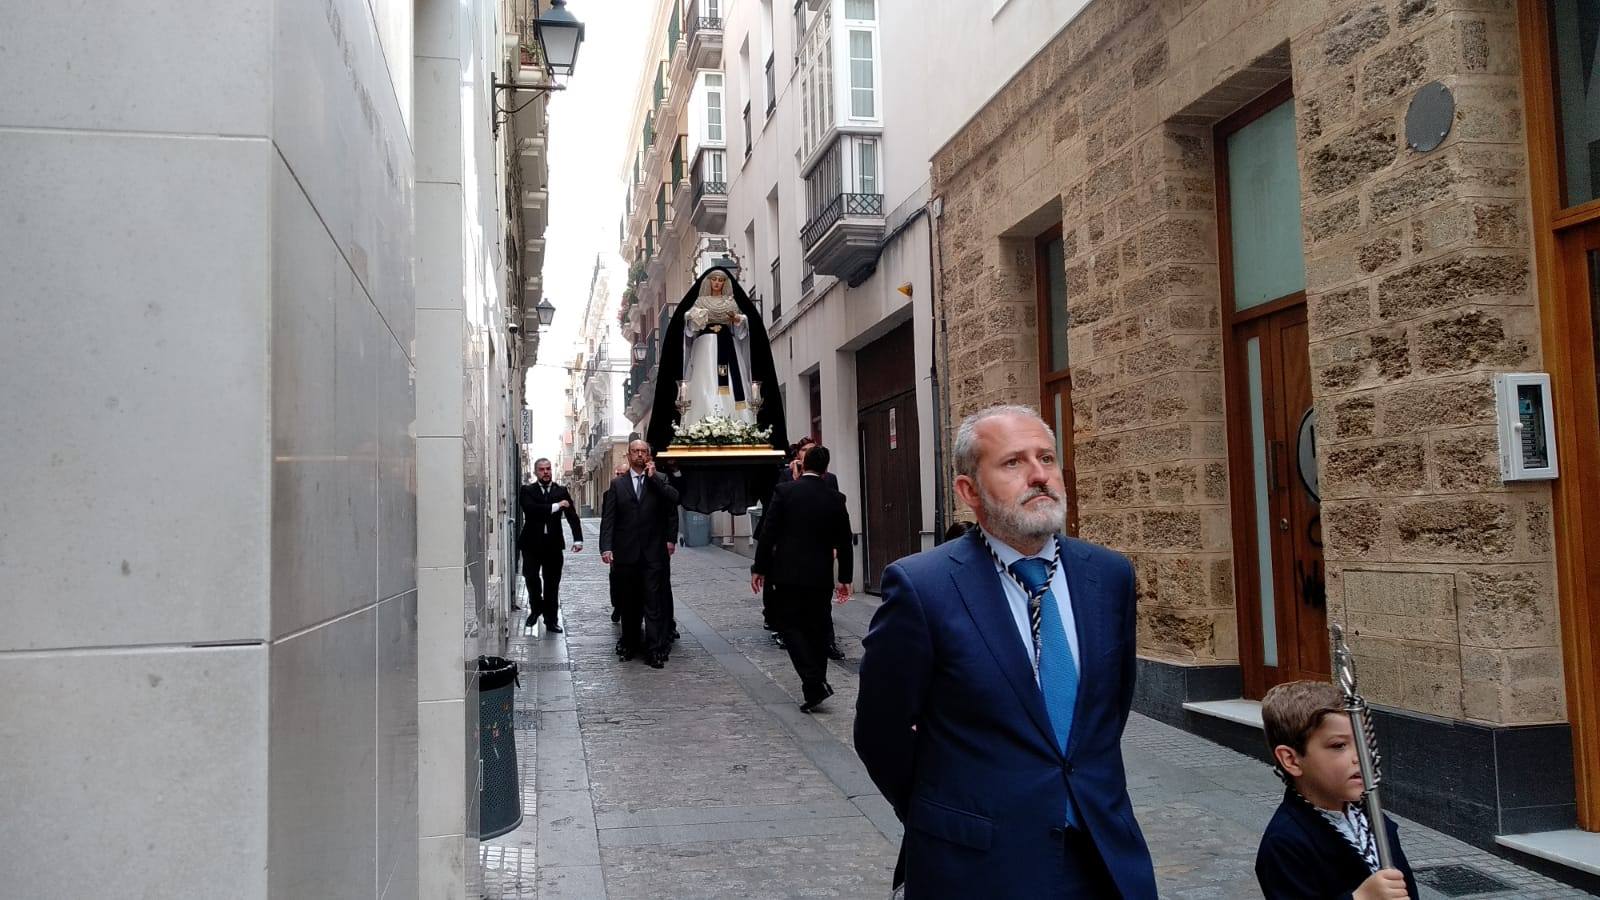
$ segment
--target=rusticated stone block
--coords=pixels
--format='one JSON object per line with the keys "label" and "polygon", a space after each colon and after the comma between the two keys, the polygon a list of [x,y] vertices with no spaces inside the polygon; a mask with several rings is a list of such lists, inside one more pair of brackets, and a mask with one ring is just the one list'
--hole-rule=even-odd
{"label": "rusticated stone block", "polygon": [[1120,512],[1085,511],[1080,515],[1079,522],[1080,536],[1085,540],[1116,548],[1125,548],[1130,545],[1126,517]]}
{"label": "rusticated stone block", "polygon": [[1206,586],[1206,561],[1191,556],[1177,557],[1159,554],[1151,556],[1144,568],[1151,576],[1160,605],[1172,608],[1187,609],[1198,609],[1211,607],[1211,599]]}
{"label": "rusticated stone block", "polygon": [[1534,648],[1505,650],[1469,647],[1462,651],[1463,713],[1467,718],[1507,725],[1565,721],[1565,709],[1560,654],[1557,648]]}
{"label": "rusticated stone block", "polygon": [[1498,461],[1498,441],[1493,431],[1486,428],[1457,429],[1435,435],[1432,439],[1431,461],[1432,481],[1439,490],[1465,493],[1499,488],[1501,480]]}
{"label": "rusticated stone block", "polygon": [[1425,21],[1436,13],[1436,0],[1401,0],[1396,9],[1397,19],[1400,27],[1407,28]]}
{"label": "rusticated stone block", "polygon": [[1214,248],[1210,242],[1211,230],[1203,221],[1187,218],[1166,218],[1154,222],[1142,229],[1139,235],[1141,255],[1147,266],[1166,262],[1214,262]]}
{"label": "rusticated stone block", "polygon": [[1316,339],[1333,336],[1370,325],[1372,317],[1370,291],[1366,284],[1347,289],[1308,295],[1307,304],[1312,336]]}
{"label": "rusticated stone block", "polygon": [[1228,488],[1227,469],[1225,464],[1218,462],[1206,463],[1204,477],[1204,497],[1209,500],[1220,502],[1228,499]]}
{"label": "rusticated stone block", "polygon": [[[1205,290],[1210,284],[1210,279],[1201,268],[1190,265],[1167,265],[1156,268],[1137,278],[1126,283],[1124,290],[1124,302],[1130,310],[1154,305],[1158,302],[1174,296],[1192,296]],[[1149,255],[1141,253],[1142,257],[1149,263]]]}
{"label": "rusticated stone block", "polygon": [[1200,480],[1194,466],[1166,466],[1158,468],[1152,473],[1151,499],[1158,503],[1183,503],[1193,494]]}
{"label": "rusticated stone block", "polygon": [[1403,251],[1399,232],[1392,232],[1361,245],[1357,251],[1358,264],[1363,271],[1369,274],[1388,267],[1400,259]]}
{"label": "rusticated stone block", "polygon": [[1536,554],[1548,555],[1552,549],[1551,514],[1549,505],[1541,499],[1528,501],[1526,508],[1526,522],[1529,546]]}
{"label": "rusticated stone block", "polygon": [[1432,310],[1458,305],[1469,300],[1497,297],[1520,297],[1527,292],[1528,260],[1522,254],[1474,256],[1458,255],[1416,264],[1381,280],[1378,291],[1379,316],[1385,319],[1409,318]]}
{"label": "rusticated stone block", "polygon": [[1476,424],[1492,424],[1494,420],[1494,401],[1492,385],[1486,380],[1478,379],[1469,381],[1440,382],[1401,388],[1381,394],[1378,401],[1381,435],[1405,434],[1453,426]]}
{"label": "rusticated stone block", "polygon": [[1360,53],[1377,45],[1389,34],[1390,28],[1387,10],[1381,5],[1375,4],[1351,10],[1342,15],[1329,27],[1324,36],[1324,53],[1327,62],[1334,66],[1344,66],[1356,58]]}
{"label": "rusticated stone block", "polygon": [[1111,473],[1100,479],[1100,491],[1104,502],[1109,505],[1124,506],[1132,505],[1138,498],[1136,476],[1132,470]]}
{"label": "rusticated stone block", "polygon": [[1103,320],[1115,311],[1115,296],[1108,292],[1099,292],[1090,294],[1074,295],[1069,291],[1068,298],[1069,315],[1074,326],[1083,326]]}
{"label": "rusticated stone block", "polygon": [[1141,649],[1147,648],[1184,657],[1211,657],[1215,643],[1215,624],[1211,616],[1203,612],[1181,611],[1158,607],[1141,607],[1138,613],[1139,642]]}
{"label": "rusticated stone block", "polygon": [[1121,350],[1142,339],[1141,319],[1137,316],[1128,316],[1108,321],[1095,327],[1091,332],[1092,346],[1096,356]]}
{"label": "rusticated stone block", "polygon": [[1350,187],[1392,164],[1399,153],[1394,122],[1386,118],[1362,125],[1330,141],[1310,154],[1306,161],[1311,192],[1316,195],[1332,194]]}
{"label": "rusticated stone block", "polygon": [[1473,206],[1472,214],[1473,222],[1472,237],[1482,245],[1525,247],[1526,237],[1520,208],[1509,204],[1480,203]]}
{"label": "rusticated stone block", "polygon": [[1439,373],[1469,369],[1481,366],[1508,367],[1518,366],[1530,357],[1530,348],[1527,341],[1509,334],[1504,318],[1476,309],[1470,309],[1424,323],[1416,328],[1418,358],[1424,372]]}
{"label": "rusticated stone block", "polygon": [[1166,71],[1168,60],[1168,44],[1162,41],[1149,49],[1133,63],[1132,73],[1134,89],[1143,89],[1154,83]]}
{"label": "rusticated stone block", "polygon": [[1305,234],[1313,244],[1353,232],[1361,226],[1360,197],[1351,196],[1343,199],[1308,208],[1303,217]]}
{"label": "rusticated stone block", "polygon": [[1505,503],[1484,499],[1451,499],[1419,502],[1401,507],[1394,517],[1401,550],[1412,557],[1437,558],[1498,559],[1511,554],[1515,544],[1515,526],[1511,510]]}
{"label": "rusticated stone block", "polygon": [[1424,450],[1418,443],[1402,441],[1353,446],[1339,445],[1327,451],[1321,467],[1321,486],[1324,496],[1331,498],[1366,496],[1421,490],[1425,484]]}
{"label": "rusticated stone block", "polygon": [[[1383,571],[1344,569],[1342,575],[1344,602],[1349,614],[1371,614],[1443,622],[1449,626],[1448,634],[1438,639],[1454,642],[1456,638],[1457,601],[1453,576],[1448,573]],[[1389,636],[1403,639],[1409,636],[1403,627]]]}
{"label": "rusticated stone block", "polygon": [[1106,204],[1127,191],[1133,186],[1131,158],[1125,154],[1113,158],[1098,167],[1090,174],[1085,187],[1085,202],[1097,206]]}
{"label": "rusticated stone block", "polygon": [[1191,509],[1146,509],[1138,512],[1137,517],[1140,523],[1140,547],[1163,550],[1198,550],[1204,548],[1204,536],[1202,532],[1202,519],[1199,511]]}
{"label": "rusticated stone block", "polygon": [[1348,122],[1354,116],[1355,78],[1350,72],[1334,78],[1335,73],[1330,72],[1321,76],[1319,84],[1306,94],[1297,94],[1296,117],[1300,141],[1304,144],[1313,144],[1325,134],[1337,130],[1338,126]]}
{"label": "rusticated stone block", "polygon": [[1361,385],[1398,381],[1410,375],[1411,369],[1406,329],[1396,329],[1371,332],[1338,338],[1316,346],[1312,351],[1312,362],[1319,384],[1328,392],[1346,391]]}
{"label": "rusticated stone block", "polygon": [[1376,56],[1362,68],[1362,106],[1369,109],[1384,104],[1425,80],[1428,74],[1430,61],[1428,48],[1423,41],[1415,41],[1394,48]]}
{"label": "rusticated stone block", "polygon": [[1373,224],[1381,224],[1415,214],[1423,208],[1450,196],[1453,187],[1460,181],[1450,158],[1433,158],[1423,164],[1381,181],[1372,188],[1370,206]]}
{"label": "rusticated stone block", "polygon": [[1459,574],[1460,590],[1459,613],[1461,640],[1464,645],[1501,649],[1557,646],[1560,640],[1555,597],[1550,574],[1545,567],[1531,568],[1470,570]]}
{"label": "rusticated stone block", "polygon": [[1373,434],[1376,415],[1374,400],[1369,396],[1358,396],[1347,399],[1342,399],[1333,404],[1333,432],[1335,437],[1341,440],[1363,437],[1369,437]]}
{"label": "rusticated stone block", "polygon": [[1325,538],[1325,551],[1330,558],[1351,558],[1367,556],[1372,553],[1380,540],[1381,517],[1379,504],[1371,502],[1345,502],[1329,500],[1321,504]]}

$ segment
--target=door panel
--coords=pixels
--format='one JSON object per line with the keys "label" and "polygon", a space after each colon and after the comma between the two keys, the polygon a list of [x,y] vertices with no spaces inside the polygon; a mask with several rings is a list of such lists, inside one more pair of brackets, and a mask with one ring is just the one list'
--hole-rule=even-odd
{"label": "door panel", "polygon": [[1312,407],[1305,307],[1297,304],[1246,321],[1234,327],[1230,384],[1234,391],[1231,419],[1230,460],[1234,471],[1243,475],[1232,480],[1242,665],[1247,696],[1258,697],[1275,684],[1298,679],[1328,679],[1329,669],[1320,515],[1315,470],[1315,424]]}
{"label": "door panel", "polygon": [[861,562],[865,587],[871,594],[880,592],[883,568],[896,560],[920,550],[920,525],[922,518],[920,503],[920,467],[916,458],[917,428],[915,393],[910,391],[861,412],[858,417],[863,495],[863,550]]}

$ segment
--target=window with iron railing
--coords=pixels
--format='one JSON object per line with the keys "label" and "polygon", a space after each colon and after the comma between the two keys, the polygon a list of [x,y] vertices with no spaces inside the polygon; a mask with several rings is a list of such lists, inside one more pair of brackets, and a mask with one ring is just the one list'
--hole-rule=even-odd
{"label": "window with iron railing", "polygon": [[678,139],[674,142],[670,165],[671,171],[671,178],[673,182],[681,182],[685,177],[684,167],[685,161],[684,156],[686,136],[680,134]]}
{"label": "window with iron railing", "polygon": [[653,93],[653,102],[655,107],[659,108],[665,97],[666,73],[666,68],[667,63],[664,61],[658,64],[654,82]]}
{"label": "window with iron railing", "polygon": [[675,54],[677,42],[681,34],[680,25],[682,14],[680,3],[675,0],[669,21],[667,41],[668,49],[668,59],[671,60]]}
{"label": "window with iron railing", "polygon": [[750,105],[747,101],[743,109],[742,117],[745,142],[744,153],[747,159],[752,154],[752,134],[750,122]]}
{"label": "window with iron railing", "polygon": [[803,268],[801,283],[802,299],[811,294],[814,286],[814,270],[812,266],[809,262],[805,262]]}
{"label": "window with iron railing", "polygon": [[655,135],[653,116],[653,112],[647,112],[643,127],[642,136],[642,152],[647,152],[653,144]]}
{"label": "window with iron railing", "polygon": [[725,152],[721,150],[703,150],[699,153],[699,162],[692,175],[693,191],[693,204],[697,206],[705,195],[725,195],[727,190]]}
{"label": "window with iron railing", "polygon": [[775,55],[769,55],[765,64],[765,76],[766,96],[767,102],[766,113],[769,117],[775,111],[776,101],[775,62]]}
{"label": "window with iron railing", "polygon": [[781,280],[781,259],[775,259],[771,266],[772,304],[773,318],[777,319],[781,314],[782,303]]}

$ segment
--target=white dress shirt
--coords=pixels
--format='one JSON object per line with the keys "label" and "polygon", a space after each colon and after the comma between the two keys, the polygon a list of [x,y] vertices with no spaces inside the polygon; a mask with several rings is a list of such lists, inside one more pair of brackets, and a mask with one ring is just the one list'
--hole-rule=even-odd
{"label": "white dress shirt", "polygon": [[[1036,682],[1038,678],[1038,662],[1034,655],[1034,645],[1028,611],[1028,596],[1015,577],[997,566],[997,570],[1015,624],[1027,653],[1034,666]],[[1056,567],[1049,585],[1057,604],[1075,667],[1082,672],[1075,621],[1063,562]],[[1007,567],[1025,556],[987,531],[981,531],[1003,566]],[[1047,562],[1061,550],[1058,539],[1050,539],[1037,556]],[[1043,621],[1040,627],[1048,627]]]}

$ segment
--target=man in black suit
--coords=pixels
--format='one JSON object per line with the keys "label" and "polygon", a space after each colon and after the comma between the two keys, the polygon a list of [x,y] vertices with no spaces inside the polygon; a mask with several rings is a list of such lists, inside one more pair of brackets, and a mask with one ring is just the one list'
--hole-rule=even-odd
{"label": "man in black suit", "polygon": [[803,712],[810,712],[834,692],[825,677],[831,625],[830,592],[837,603],[845,603],[851,595],[852,568],[852,532],[843,495],[824,481],[830,455],[826,448],[816,444],[806,452],[801,477],[776,487],[763,522],[752,572],[752,590],[759,594],[770,578],[776,610],[790,656],[803,685]]}
{"label": "man in black suit", "polygon": [[613,481],[603,500],[600,536],[601,560],[612,567],[612,587],[620,603],[623,635],[617,646],[617,654],[626,661],[642,652],[648,665],[662,669],[667,659],[673,637],[670,586],[670,557],[676,550],[678,491],[656,470],[648,443],[635,439],[628,448],[629,470]]}
{"label": "man in black suit", "polygon": [[548,633],[560,633],[558,589],[563,565],[563,541],[561,518],[565,517],[572,533],[571,552],[582,552],[581,524],[567,488],[552,483],[552,464],[547,457],[535,462],[536,482],[519,488],[518,503],[524,520],[517,539],[531,605],[526,625],[531,628],[542,615]]}
{"label": "man in black suit", "polygon": [[[795,446],[792,459],[784,465],[779,477],[779,484],[790,483],[803,475],[805,456],[816,443],[810,436],[804,436]],[[786,649],[783,635],[776,623],[777,616],[773,613],[775,600],[772,595],[772,586],[769,582],[762,593],[764,627],[771,633],[774,644],[781,649]],[[837,643],[835,631],[830,612],[826,648],[827,657],[836,660],[845,660],[845,655]],[[825,483],[836,492],[840,489],[836,474],[826,471],[822,476]],[[759,527],[754,534],[759,542],[761,532]]]}

